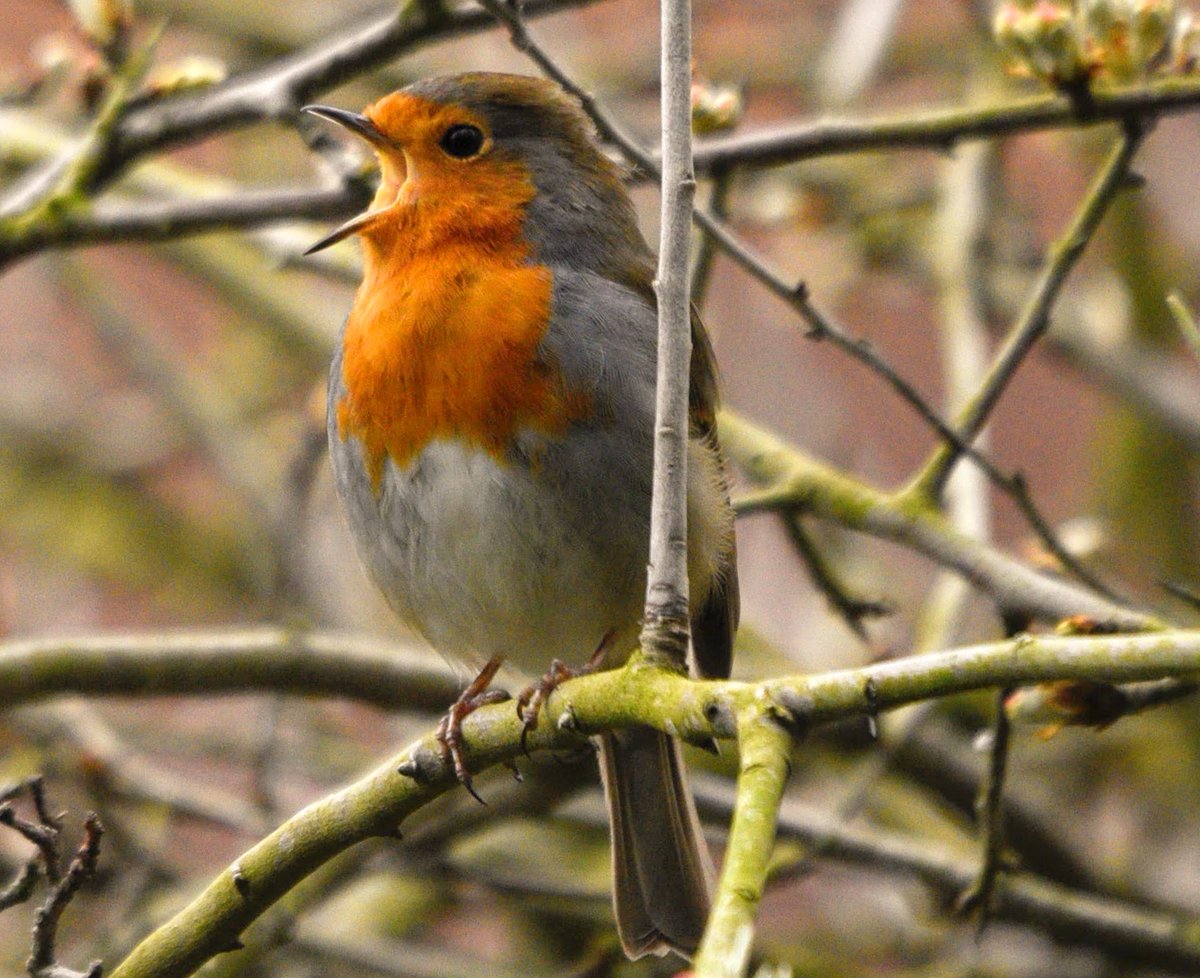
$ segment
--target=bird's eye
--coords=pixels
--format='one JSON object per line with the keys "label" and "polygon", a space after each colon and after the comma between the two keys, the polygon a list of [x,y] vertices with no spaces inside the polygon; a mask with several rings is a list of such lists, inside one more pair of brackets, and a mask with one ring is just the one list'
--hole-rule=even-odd
{"label": "bird's eye", "polygon": [[459,159],[467,159],[476,155],[482,148],[485,138],[483,132],[475,126],[467,124],[457,124],[448,128],[439,141],[439,145],[449,156]]}

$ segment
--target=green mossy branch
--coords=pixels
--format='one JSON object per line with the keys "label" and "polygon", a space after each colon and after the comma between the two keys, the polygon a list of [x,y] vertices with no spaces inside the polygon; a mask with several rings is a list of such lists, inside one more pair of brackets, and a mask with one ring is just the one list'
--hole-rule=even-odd
{"label": "green mossy branch", "polygon": [[791,769],[790,757],[793,745],[793,718],[781,712],[767,697],[759,698],[738,716],[739,770],[736,801],[717,894],[693,969],[698,978],[738,978],[745,973],[752,947],[756,915],[767,881],[776,834],[778,813]]}
{"label": "green mossy branch", "polygon": [[851,529],[901,544],[956,572],[994,600],[1005,613],[1043,621],[1055,621],[1074,615],[1084,615],[1112,629],[1131,631],[1163,628],[1165,623],[1153,615],[1119,603],[1071,581],[1032,569],[987,543],[969,537],[917,493],[888,494],[813,459],[766,430],[727,410],[719,416],[719,431],[724,451],[754,480],[767,486],[736,505],[741,514],[766,510],[809,514]]}
{"label": "green mossy branch", "polygon": [[[802,727],[975,689],[1064,678],[1125,682],[1200,674],[1200,630],[1078,637],[1031,636],[846,670],[753,683],[699,681],[639,664],[570,681],[551,697],[539,726],[527,739],[530,751],[576,747],[583,735],[643,722],[693,740],[743,738],[742,780],[747,789],[739,801],[732,845],[737,852],[761,845],[774,834],[774,807],[781,791],[789,735],[770,716],[783,716]],[[243,635],[174,637],[174,647],[158,647],[152,635],[139,648],[128,640],[100,648],[98,641],[0,644],[0,689],[5,706],[71,692],[153,694],[191,690],[238,692],[276,688],[298,692],[340,692],[379,703],[375,685],[393,683],[396,703],[404,698],[406,672],[416,669],[413,700],[427,706],[429,666],[401,653],[389,671],[382,650],[325,635],[307,636],[261,630]],[[151,935],[110,973],[115,978],[184,978],[219,953],[235,948],[241,932],[294,886],[337,854],[368,838],[392,835],[406,816],[457,783],[430,735],[353,785],[306,808],[242,856],[187,907]],[[474,713],[463,725],[467,762],[474,772],[521,755],[521,727],[511,704],[500,704]],[[718,896],[712,952],[731,945],[752,913],[765,880],[768,847],[746,858],[734,857],[727,880],[737,893]],[[402,766],[419,774],[419,780],[397,773]]]}

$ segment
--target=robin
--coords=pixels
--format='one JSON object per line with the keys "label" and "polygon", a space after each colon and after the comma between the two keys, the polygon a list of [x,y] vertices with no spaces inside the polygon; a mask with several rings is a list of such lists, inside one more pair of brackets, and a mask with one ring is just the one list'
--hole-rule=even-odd
{"label": "robin", "polygon": [[[619,170],[599,149],[587,116],[558,85],[518,75],[471,73],[425,80],[382,98],[360,114],[325,106],[307,107],[369,142],[380,159],[381,181],[370,208],[312,246],[315,251],[356,233],[363,241],[364,275],[331,366],[328,406],[329,443],[335,480],[361,560],[398,615],[450,660],[484,668],[451,715],[457,720],[477,703],[503,659],[536,676],[551,655],[607,669],[621,664],[636,646],[645,590],[651,502],[657,330],[653,256],[641,234]],[[612,830],[615,916],[623,948],[630,955],[695,952],[710,908],[711,867],[675,739],[641,728],[602,734],[599,749]],[[712,350],[699,320],[693,315],[688,498],[688,543],[694,674],[727,677],[739,604],[732,517],[714,425],[716,387]],[[525,722],[536,722],[536,701],[570,671],[557,666],[536,692]]]}

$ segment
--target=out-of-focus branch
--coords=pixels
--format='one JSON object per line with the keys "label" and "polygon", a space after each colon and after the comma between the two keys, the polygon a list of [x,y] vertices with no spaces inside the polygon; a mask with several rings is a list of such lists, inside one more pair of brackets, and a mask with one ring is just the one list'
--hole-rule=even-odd
{"label": "out-of-focus branch", "polygon": [[[277,59],[203,90],[142,101],[129,106],[113,129],[110,149],[95,177],[95,186],[106,184],[131,161],[153,151],[196,140],[213,133],[266,121],[292,118],[301,104],[316,94],[379,66],[416,46],[488,28],[493,24],[488,14],[475,9],[449,10],[429,0],[406,0],[399,10],[375,15],[306,49]],[[44,194],[70,160],[59,159],[19,182],[0,203],[0,212],[25,208]],[[530,17],[580,5],[590,0],[529,0],[525,9]]]}
{"label": "out-of-focus branch", "polygon": [[[956,424],[958,441],[968,445],[972,443],[1019,366],[1050,324],[1050,312],[1068,276],[1083,253],[1118,191],[1127,186],[1131,163],[1147,132],[1142,126],[1131,123],[1113,149],[1060,242],[1055,245],[1022,312],[999,351],[978,389],[965,405]],[[963,452],[956,443],[940,445],[933,457],[914,482],[914,490],[933,499],[938,498],[950,473]]]}
{"label": "out-of-focus branch", "polygon": [[1038,572],[982,542],[960,534],[943,515],[930,506],[917,505],[909,496],[889,496],[811,459],[773,435],[726,410],[720,417],[721,440],[730,457],[767,488],[743,501],[740,512],[765,510],[809,513],[851,529],[897,542],[927,556],[940,566],[953,569],[993,599],[1005,612],[1053,622],[1080,613],[1122,630],[1162,628],[1162,622],[1154,616],[1113,601],[1069,581]]}
{"label": "out-of-focus branch", "polygon": [[307,189],[248,191],[227,197],[160,200],[134,200],[112,201],[87,207],[32,226],[5,250],[5,259],[13,259],[49,248],[68,248],[89,245],[136,241],[147,242],[163,241],[215,230],[235,230],[283,221],[331,219],[366,205],[370,195],[364,187],[347,185],[320,189]]}
{"label": "out-of-focus branch", "polygon": [[246,835],[256,835],[267,828],[263,817],[240,791],[227,790],[212,784],[197,785],[195,781],[156,764],[142,752],[123,740],[87,701],[73,698],[60,703],[47,704],[20,716],[19,726],[33,737],[65,747],[78,756],[93,783],[101,782],[105,791],[123,799],[167,807],[177,814],[223,826]]}
{"label": "out-of-focus branch", "polygon": [[[1025,872],[1006,875],[995,893],[994,919],[1024,924],[1062,941],[1100,948],[1117,957],[1133,956],[1139,961],[1190,974],[1200,968],[1200,923],[1173,913],[1079,892]],[[819,856],[859,864],[871,870],[918,878],[948,900],[954,900],[978,875],[979,867],[971,859],[880,828],[853,826],[798,801],[785,799],[779,812],[778,835],[798,839]],[[693,788],[701,811],[728,813],[733,805],[732,788],[710,778],[693,779]]]}
{"label": "out-of-focus branch", "polygon": [[440,711],[457,693],[457,683],[441,661],[413,645],[321,632],[293,632],[277,628],[258,628],[237,632],[192,632],[16,640],[0,643],[0,706],[7,708],[67,693],[98,695],[144,695],[225,693],[257,690],[346,697],[382,707]]}
{"label": "out-of-focus branch", "polygon": [[947,151],[963,140],[993,138],[1048,129],[1091,126],[1103,123],[1150,121],[1162,115],[1191,111],[1200,105],[1200,78],[1193,75],[1157,79],[1127,88],[1110,89],[1094,88],[1089,94],[1089,112],[1081,116],[1078,105],[1063,94],[1046,94],[979,107],[907,112],[896,116],[862,120],[832,119],[698,141],[693,160],[698,173],[744,166],[770,166],[847,153],[906,148]]}

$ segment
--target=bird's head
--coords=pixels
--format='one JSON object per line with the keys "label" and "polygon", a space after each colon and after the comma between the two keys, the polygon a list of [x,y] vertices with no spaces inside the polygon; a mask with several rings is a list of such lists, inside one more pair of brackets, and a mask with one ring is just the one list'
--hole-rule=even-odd
{"label": "bird's head", "polygon": [[469,228],[514,215],[536,261],[575,263],[594,269],[605,266],[614,252],[622,252],[626,265],[632,254],[644,260],[645,248],[618,167],[602,154],[582,109],[553,82],[527,76],[487,73],[472,73],[428,79],[388,95],[358,113],[316,104],[304,110],[330,120],[370,143],[379,158],[382,180],[370,208],[327,235],[309,250],[314,252],[356,233],[370,239],[384,236],[405,210],[415,207]]}

